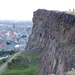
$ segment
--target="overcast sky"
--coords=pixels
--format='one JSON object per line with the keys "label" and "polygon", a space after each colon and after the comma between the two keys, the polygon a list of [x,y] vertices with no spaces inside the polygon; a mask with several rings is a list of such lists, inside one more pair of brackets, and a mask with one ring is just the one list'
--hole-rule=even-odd
{"label": "overcast sky", "polygon": [[0,20],[32,20],[33,14],[34,11],[40,8],[43,9],[53,10],[68,11],[70,7],[71,9],[75,8],[75,1],[73,0],[0,0]]}

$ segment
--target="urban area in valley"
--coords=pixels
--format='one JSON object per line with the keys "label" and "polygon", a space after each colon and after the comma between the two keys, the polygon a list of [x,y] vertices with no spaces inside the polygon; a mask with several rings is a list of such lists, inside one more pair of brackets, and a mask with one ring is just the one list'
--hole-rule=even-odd
{"label": "urban area in valley", "polygon": [[4,58],[6,58],[10,55],[8,53],[6,54],[7,53],[2,54],[1,52],[4,51],[8,52],[6,51],[16,51],[14,52],[21,50],[25,50],[26,45],[28,40],[29,35],[31,34],[32,26],[33,25],[31,21],[12,21],[6,20],[8,21],[4,20],[1,20],[0,23],[0,60]]}

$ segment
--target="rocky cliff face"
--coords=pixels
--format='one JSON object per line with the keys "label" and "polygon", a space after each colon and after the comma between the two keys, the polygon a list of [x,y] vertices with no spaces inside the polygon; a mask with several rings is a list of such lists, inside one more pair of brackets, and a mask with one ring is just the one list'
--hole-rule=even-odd
{"label": "rocky cliff face", "polygon": [[33,23],[32,33],[30,37],[29,36],[29,40],[26,48],[26,52],[31,52],[35,53],[40,54],[40,57],[41,61],[40,65],[38,69],[38,73],[41,75],[50,75],[51,73],[56,74],[63,74],[63,73],[68,71],[72,69],[73,68],[75,68],[75,16],[68,14],[67,14],[63,12],[49,11],[42,9],[38,9],[38,10],[34,12]]}

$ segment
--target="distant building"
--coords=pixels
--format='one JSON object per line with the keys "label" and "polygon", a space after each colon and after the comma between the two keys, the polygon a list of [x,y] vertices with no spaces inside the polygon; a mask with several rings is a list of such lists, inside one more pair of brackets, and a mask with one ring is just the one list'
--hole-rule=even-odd
{"label": "distant building", "polygon": [[15,51],[19,51],[20,50],[20,46],[18,45],[16,45],[14,49]]}
{"label": "distant building", "polygon": [[0,60],[5,59],[11,56],[8,54],[4,54],[1,58],[0,56]]}
{"label": "distant building", "polygon": [[73,9],[73,12],[75,12],[75,9]]}
{"label": "distant building", "polygon": [[13,28],[15,28],[15,24],[13,24]]}

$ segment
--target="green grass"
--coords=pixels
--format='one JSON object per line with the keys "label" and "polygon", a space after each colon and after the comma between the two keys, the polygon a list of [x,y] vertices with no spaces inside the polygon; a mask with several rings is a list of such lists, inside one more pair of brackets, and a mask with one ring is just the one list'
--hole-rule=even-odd
{"label": "green grass", "polygon": [[[38,57],[39,59],[39,55],[31,53],[23,53],[19,54],[14,60],[14,64],[12,61],[10,62],[11,64],[8,68],[8,65],[5,70],[4,69],[0,75],[37,75],[37,69],[40,63]],[[32,62],[28,61],[31,60],[32,60]]]}
{"label": "green grass", "polygon": [[66,43],[67,41],[67,39],[65,39],[59,42],[63,43]]}
{"label": "green grass", "polygon": [[[0,60],[0,67],[4,64],[7,62],[2,62],[2,60]],[[6,60],[7,60],[7,59],[6,58]]]}
{"label": "green grass", "polygon": [[56,12],[64,12],[68,14],[75,15],[75,12],[71,11],[72,12],[66,11],[65,11],[53,10]]}
{"label": "green grass", "polygon": [[75,12],[65,12],[68,14],[75,15]]}
{"label": "green grass", "polygon": [[17,56],[22,56],[22,57],[27,58],[30,57],[28,58],[33,58],[34,59],[39,58],[39,55],[38,54],[30,53],[22,53]]}
{"label": "green grass", "polygon": [[10,70],[8,69],[2,72],[1,75],[26,75],[24,74],[29,75],[36,75],[37,74],[36,69],[37,71],[37,66],[35,66],[28,68],[26,70],[26,68],[19,70]]}
{"label": "green grass", "polygon": [[72,51],[74,58],[75,56],[75,45],[72,44],[68,47],[69,51]]}
{"label": "green grass", "polygon": [[70,50],[73,50],[71,51],[75,50],[75,45],[71,45],[69,46]]}
{"label": "green grass", "polygon": [[75,75],[75,71],[70,71],[66,74],[71,75]]}

